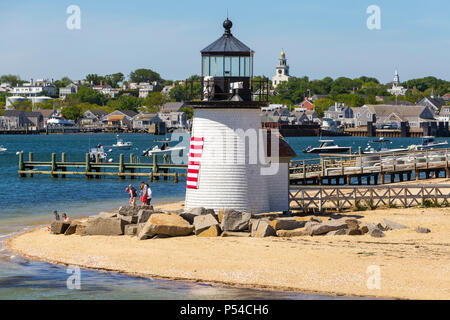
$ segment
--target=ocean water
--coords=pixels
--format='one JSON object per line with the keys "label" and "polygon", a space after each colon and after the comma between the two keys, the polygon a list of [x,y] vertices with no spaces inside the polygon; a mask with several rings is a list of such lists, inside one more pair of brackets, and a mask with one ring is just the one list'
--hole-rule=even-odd
{"label": "ocean water", "polygon": [[[128,203],[128,194],[123,190],[130,182],[137,186],[139,180],[120,180],[116,178],[86,179],[82,176],[53,179],[46,175],[36,175],[32,178],[19,178],[17,173],[18,165],[18,151],[23,151],[26,160],[29,152],[33,152],[35,160],[50,161],[51,152],[57,153],[58,160],[62,152],[66,153],[67,160],[83,161],[89,146],[104,145],[109,157],[117,161],[119,153],[125,153],[127,160],[129,152],[140,156],[142,151],[156,144],[152,135],[142,134],[125,134],[121,136],[125,141],[133,141],[133,149],[129,151],[117,151],[107,152],[116,139],[114,134],[95,134],[89,135],[77,134],[75,135],[0,135],[0,146],[6,147],[8,151],[0,154],[0,299],[267,299],[318,299],[330,297],[234,288],[171,281],[156,279],[145,279],[91,270],[82,270],[82,290],[67,290],[66,281],[69,276],[65,267],[29,260],[9,252],[4,246],[5,240],[12,235],[52,221],[52,211],[66,212],[72,218],[96,214],[100,211],[113,209]],[[154,203],[183,200],[185,193],[185,182],[159,181],[151,184]],[[309,145],[318,146],[318,137],[297,137],[286,139],[297,153],[296,159],[315,158],[318,156],[301,153]],[[356,137],[338,137],[333,139],[340,145],[350,146],[357,152],[358,146],[365,147],[372,138]],[[420,139],[402,138],[393,138],[390,147],[398,147],[421,142]],[[140,157],[140,162],[151,161]]]}

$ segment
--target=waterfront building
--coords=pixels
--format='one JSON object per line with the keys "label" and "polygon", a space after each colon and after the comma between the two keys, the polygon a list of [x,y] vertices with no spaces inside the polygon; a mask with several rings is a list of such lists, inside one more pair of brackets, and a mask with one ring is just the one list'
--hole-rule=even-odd
{"label": "waterfront building", "polygon": [[354,114],[353,109],[346,105],[341,103],[336,102],[335,105],[331,106],[325,113],[324,116],[325,118],[329,118],[335,121],[345,125],[352,125],[354,122]]}
{"label": "waterfront building", "polygon": [[404,96],[406,93],[408,89],[407,89],[400,85],[399,75],[397,70],[395,70],[394,78],[392,86],[392,88],[387,90],[390,94],[397,96]]}
{"label": "waterfront building", "polygon": [[442,107],[446,105],[446,101],[443,98],[435,97],[433,93],[432,93],[430,97],[426,97],[421,100],[418,104],[418,105],[427,106],[431,109],[437,114]]}
{"label": "waterfront building", "polygon": [[105,121],[106,123],[106,127],[110,129],[131,129],[132,127],[133,118],[138,114],[135,111],[131,110],[117,110],[103,117],[102,122]]}
{"label": "waterfront building", "polygon": [[272,80],[273,87],[277,87],[280,83],[289,81],[290,77],[289,72],[289,67],[284,50],[283,50],[280,55],[279,61],[277,66],[276,67],[276,72]]}
{"label": "waterfront building", "polygon": [[450,106],[443,106],[439,114],[438,121],[443,122],[450,122]]}
{"label": "waterfront building", "polygon": [[[200,207],[211,208],[217,211],[221,209],[233,209],[256,213],[260,212],[283,211],[289,210],[288,196],[289,180],[288,162],[294,151],[275,133],[264,139],[266,132],[262,130],[260,108],[268,105],[268,101],[253,101],[253,59],[254,53],[250,48],[233,36],[231,32],[232,22],[227,19],[223,24],[225,31],[223,36],[202,50],[202,66],[201,95],[196,98],[192,97],[185,102],[194,108],[189,159],[185,209]],[[273,140],[280,142],[280,149],[268,152],[268,146],[277,147]],[[273,170],[265,170],[269,162]]]}
{"label": "waterfront building", "polygon": [[167,102],[160,108],[160,112],[166,113],[175,112],[179,112],[184,107],[184,103],[182,102]]}
{"label": "waterfront building", "polygon": [[187,116],[185,112],[158,112],[158,116],[165,124],[167,129],[182,129],[187,128],[188,124],[187,123]]}
{"label": "waterfront building", "polygon": [[67,86],[63,88],[59,88],[59,96],[60,98],[64,97],[68,95],[77,93],[79,88],[78,84],[72,83]]}
{"label": "waterfront building", "polygon": [[164,121],[159,117],[157,113],[140,113],[134,117],[133,120],[133,129],[138,131],[142,131],[143,130],[148,131],[151,127],[153,125],[158,126],[159,123],[164,123]]}
{"label": "waterfront building", "polygon": [[97,110],[88,110],[84,113],[79,121],[81,125],[86,126],[91,126],[100,127],[102,124],[102,119],[109,114],[108,113],[108,112],[104,110],[99,109]]}

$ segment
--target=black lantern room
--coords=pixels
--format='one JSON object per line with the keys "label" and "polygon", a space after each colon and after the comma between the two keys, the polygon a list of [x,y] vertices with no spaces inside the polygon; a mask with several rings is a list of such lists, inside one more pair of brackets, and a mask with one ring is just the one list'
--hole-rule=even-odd
{"label": "black lantern room", "polygon": [[223,23],[224,33],[220,38],[202,50],[201,49],[202,61],[202,101],[210,104],[214,102],[223,103],[227,101],[242,104],[246,102],[254,102],[253,83],[253,58],[254,52],[247,46],[232,35],[231,30],[233,23],[227,18]]}

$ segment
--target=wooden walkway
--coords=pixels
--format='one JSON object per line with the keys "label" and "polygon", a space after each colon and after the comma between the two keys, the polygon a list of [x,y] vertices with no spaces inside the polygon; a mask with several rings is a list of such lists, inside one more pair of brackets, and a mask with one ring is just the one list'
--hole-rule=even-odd
{"label": "wooden walkway", "polygon": [[360,206],[370,209],[374,209],[380,207],[411,207],[421,205],[427,201],[436,206],[450,203],[450,185],[417,185],[409,184],[407,185],[362,186],[336,186],[332,187],[324,186],[307,186],[291,187],[289,194],[290,209],[294,211],[301,211],[301,212],[333,210],[340,211],[351,209]]}
{"label": "wooden walkway", "polygon": [[438,177],[442,172],[445,177],[450,177],[450,149],[440,149],[438,150],[399,152],[395,152],[387,154],[368,154],[346,155],[324,155],[319,158],[307,160],[295,160],[291,162],[290,169],[290,179],[292,185],[305,185],[310,184],[325,185],[347,185],[356,184],[361,185],[363,180],[367,181],[367,184],[382,184],[400,181],[420,180],[424,176],[425,178]]}
{"label": "wooden walkway", "polygon": [[[32,152],[30,152],[28,161],[24,161],[24,157],[23,153],[19,153],[19,168],[18,172],[20,177],[32,177],[36,174],[50,175],[54,178],[60,177],[64,178],[71,175],[85,176],[87,178],[98,178],[105,176],[119,177],[120,179],[142,177],[148,177],[150,181],[159,180],[160,176],[166,180],[171,177],[175,183],[179,182],[179,177],[186,177],[187,165],[179,164],[169,164],[166,156],[163,163],[158,163],[156,155],[153,155],[153,161],[150,163],[138,163],[136,157],[131,153],[129,162],[124,162],[124,155],[120,154],[118,163],[112,163],[100,162],[97,157],[96,161],[91,161],[88,154],[85,155],[85,161],[81,162],[67,161],[65,152],[61,154],[61,160],[57,161],[56,153],[52,153],[51,157],[51,161],[34,161],[34,157]],[[48,168],[46,171],[40,168]]]}

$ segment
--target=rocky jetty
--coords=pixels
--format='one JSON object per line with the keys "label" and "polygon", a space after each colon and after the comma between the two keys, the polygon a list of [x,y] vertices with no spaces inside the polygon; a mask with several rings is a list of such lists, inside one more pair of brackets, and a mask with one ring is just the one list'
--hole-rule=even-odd
{"label": "rocky jetty", "polygon": [[[309,236],[358,236],[367,235],[378,238],[386,236],[385,231],[404,229],[409,227],[397,222],[384,219],[378,223],[362,223],[357,218],[346,216],[312,216],[306,217],[282,215],[278,213],[256,214],[230,209],[223,209],[216,213],[213,209],[201,208],[194,208],[188,211],[181,210],[173,212],[165,212],[148,207],[121,207],[115,212],[102,212],[82,222],[76,221],[69,224],[57,221],[51,224],[51,233],[69,235],[74,234],[86,236],[94,235],[117,236],[135,236],[140,240],[194,235],[198,237],[253,237],[257,238],[270,237],[278,237],[285,238]],[[430,229],[419,227],[414,230],[419,233],[430,233]]]}

